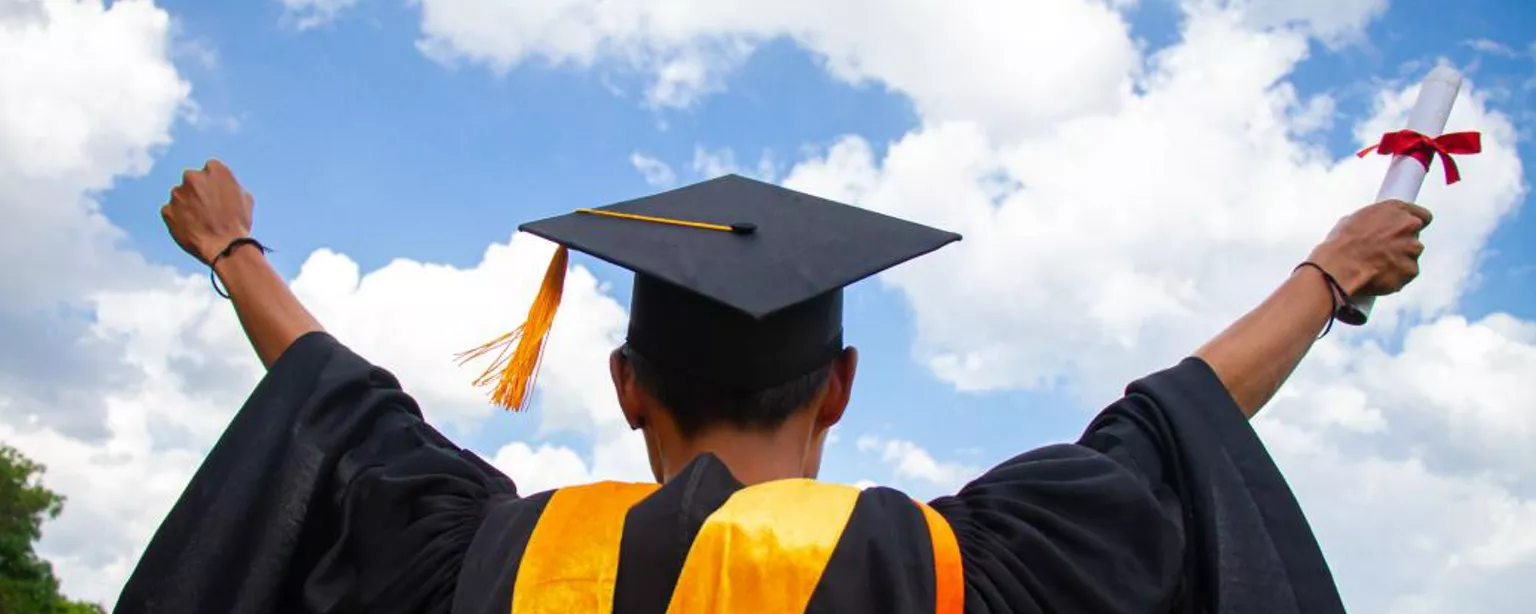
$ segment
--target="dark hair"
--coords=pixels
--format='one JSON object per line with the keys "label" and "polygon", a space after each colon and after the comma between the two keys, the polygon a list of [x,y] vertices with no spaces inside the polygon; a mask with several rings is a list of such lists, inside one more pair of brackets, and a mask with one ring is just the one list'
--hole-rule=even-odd
{"label": "dark hair", "polygon": [[819,394],[829,381],[833,363],[829,362],[816,370],[783,383],[762,390],[739,392],[718,390],[680,374],[668,372],[663,368],[650,362],[627,345],[619,349],[631,366],[639,386],[668,409],[684,437],[692,437],[713,426],[726,425],[746,430],[767,431],[776,428]]}

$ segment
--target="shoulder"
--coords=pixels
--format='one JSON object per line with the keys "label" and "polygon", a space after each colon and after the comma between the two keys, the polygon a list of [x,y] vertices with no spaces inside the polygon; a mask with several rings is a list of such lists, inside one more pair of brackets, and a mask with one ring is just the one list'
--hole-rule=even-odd
{"label": "shoulder", "polygon": [[257,391],[278,390],[285,396],[360,390],[360,386],[398,391],[401,387],[393,374],[373,364],[325,331],[315,331],[303,335],[289,345],[267,371],[257,387]]}
{"label": "shoulder", "polygon": [[1242,412],[1212,367],[1202,359],[1193,356],[1184,359],[1176,365],[1150,374],[1132,382],[1125,390],[1125,396],[1120,405],[1125,405],[1127,401],[1153,404],[1163,409],[1223,418],[1242,417]]}
{"label": "shoulder", "polygon": [[998,464],[962,487],[957,494],[935,500],[933,505],[948,509],[959,503],[978,504],[1001,503],[998,498],[1009,500],[1027,499],[1049,501],[1074,497],[1101,498],[1107,496],[1123,496],[1121,492],[1145,490],[1145,483],[1134,473],[1113,458],[1091,447],[1073,444],[1056,444],[1035,449],[1012,457]]}
{"label": "shoulder", "polygon": [[1060,444],[1040,448],[1007,459],[961,488],[956,494],[936,499],[929,504],[949,522],[963,547],[969,544],[995,544],[999,535],[1009,540],[1029,538],[1047,542],[1069,536],[1076,540],[1091,532],[1106,537],[1113,534],[1158,532],[1177,528],[1177,511],[1172,493],[1111,456],[1081,445]]}
{"label": "shoulder", "polygon": [[[1184,550],[1181,514],[1176,497],[1164,487],[1147,481],[1122,463],[1093,449],[1076,445],[1055,445],[1034,450],[1005,461],[952,495],[930,503],[953,530],[963,560],[968,602],[986,603],[994,611],[1132,611],[1163,600],[1177,584]],[[1104,586],[1102,578],[1116,577],[1115,586]]]}
{"label": "shoulder", "polygon": [[326,331],[312,331],[301,336],[290,344],[273,364],[269,372],[301,370],[305,367],[314,367],[336,359],[360,358],[333,336]]}

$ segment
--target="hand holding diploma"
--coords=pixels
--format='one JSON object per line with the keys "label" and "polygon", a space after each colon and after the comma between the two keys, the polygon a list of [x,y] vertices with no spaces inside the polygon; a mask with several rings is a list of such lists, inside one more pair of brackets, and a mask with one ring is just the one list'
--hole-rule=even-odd
{"label": "hand holding diploma", "polygon": [[[1442,66],[1431,71],[1422,84],[1416,103],[1411,112],[1405,129],[1384,135],[1380,143],[1359,152],[1361,158],[1372,151],[1393,156],[1377,196],[1378,201],[1415,202],[1432,160],[1438,155],[1444,167],[1447,184],[1459,182],[1459,172],[1450,154],[1471,154],[1480,152],[1480,140],[1477,132],[1442,134],[1461,85],[1462,78],[1454,69]],[[1336,315],[1338,320],[1347,324],[1360,325],[1368,321],[1376,293],[1365,293],[1341,304]]]}

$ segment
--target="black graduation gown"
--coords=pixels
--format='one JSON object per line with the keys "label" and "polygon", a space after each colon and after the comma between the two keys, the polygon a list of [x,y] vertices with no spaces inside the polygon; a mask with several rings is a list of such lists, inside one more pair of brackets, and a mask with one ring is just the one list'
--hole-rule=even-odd
{"label": "black graduation gown", "polygon": [[[417,407],[390,374],[359,357],[322,332],[298,339],[258,385],[154,536],[116,604],[117,614],[348,612],[508,613],[529,536],[556,492],[520,497],[509,479],[423,422]],[[1077,443],[1042,448],[1009,459],[952,495],[929,503],[951,527],[964,567],[965,612],[1113,612],[1326,613],[1343,611],[1328,568],[1298,504],[1262,444],[1206,364],[1191,359],[1131,384],[1125,396],[1100,414]],[[933,543],[916,505],[895,490],[878,488],[860,492],[805,611],[933,612]],[[708,516],[742,487],[718,461],[706,455],[627,510],[613,591],[614,612],[664,612],[690,545]]]}

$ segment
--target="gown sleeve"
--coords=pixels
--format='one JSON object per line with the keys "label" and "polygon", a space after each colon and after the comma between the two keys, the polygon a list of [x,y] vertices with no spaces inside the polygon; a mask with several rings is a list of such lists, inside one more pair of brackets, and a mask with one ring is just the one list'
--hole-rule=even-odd
{"label": "gown sleeve", "polygon": [[1313,533],[1291,491],[1248,422],[1208,365],[1194,358],[1131,384],[1125,396],[1099,414],[1076,444],[1047,447],[1008,460],[963,488],[958,494],[933,503],[954,527],[965,567],[968,612],[1193,612],[1228,614],[1344,612],[1337,590]]}
{"label": "gown sleeve", "polygon": [[118,599],[116,614],[270,614],[294,612],[448,612],[460,565],[489,502],[517,495],[511,481],[469,452],[456,447],[423,421],[417,406],[389,372],[372,365],[324,333],[312,333],[297,340],[274,365],[227,428],[155,534]]}

